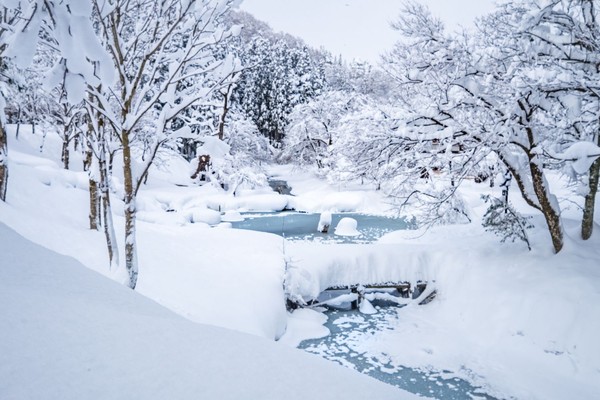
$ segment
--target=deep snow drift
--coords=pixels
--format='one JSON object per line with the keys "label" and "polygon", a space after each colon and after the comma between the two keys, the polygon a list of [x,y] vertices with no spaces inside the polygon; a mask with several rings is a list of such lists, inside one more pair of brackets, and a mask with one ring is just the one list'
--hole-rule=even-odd
{"label": "deep snow drift", "polygon": [[360,399],[372,396],[383,399],[410,399],[416,397],[341,367],[337,367],[317,357],[256,337],[187,321],[146,298],[85,268],[75,260],[52,252],[28,241],[0,223],[0,253],[3,257],[0,272],[0,397],[6,400],[43,399],[196,399],[203,398],[226,399],[282,399],[331,398]]}

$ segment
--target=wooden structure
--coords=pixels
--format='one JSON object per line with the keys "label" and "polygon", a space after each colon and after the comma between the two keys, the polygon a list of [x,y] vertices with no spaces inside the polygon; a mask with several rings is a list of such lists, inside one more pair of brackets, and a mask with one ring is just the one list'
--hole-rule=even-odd
{"label": "wooden structure", "polygon": [[[360,302],[364,297],[366,291],[376,290],[379,289],[386,290],[395,289],[399,295],[400,298],[416,300],[424,293],[427,287],[427,282],[418,281],[416,285],[412,286],[410,282],[392,282],[377,284],[360,284],[344,285],[328,287],[325,291],[332,291],[347,290],[358,295],[357,300],[351,302],[351,309],[358,309]],[[434,290],[423,299],[419,301],[418,305],[423,305],[432,301],[436,295],[436,291]],[[291,310],[304,306],[287,299],[287,308]],[[318,306],[321,302],[313,300],[307,303],[308,306]]]}

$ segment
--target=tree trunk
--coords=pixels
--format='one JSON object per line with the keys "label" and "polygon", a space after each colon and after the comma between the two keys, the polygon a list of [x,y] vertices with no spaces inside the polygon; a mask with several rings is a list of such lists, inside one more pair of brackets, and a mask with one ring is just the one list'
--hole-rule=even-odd
{"label": "tree trunk", "polygon": [[223,94],[224,101],[223,105],[223,109],[219,120],[218,131],[218,137],[220,141],[224,140],[224,132],[226,117],[229,110],[228,104],[229,96],[229,87],[227,91],[227,92]]}
{"label": "tree trunk", "polygon": [[134,187],[132,166],[131,151],[129,140],[129,132],[125,131],[122,134],[124,180],[125,196],[125,208],[124,212],[125,216],[125,257],[126,267],[129,277],[129,281],[128,285],[131,289],[135,289],[137,283],[138,269],[137,263],[136,244],[135,235],[136,237],[136,195]]}
{"label": "tree trunk", "polygon": [[[593,232],[595,207],[596,196],[598,189],[600,177],[600,158],[598,158],[592,165],[589,170],[589,183],[588,187],[589,191],[585,198],[582,222],[582,239],[587,240],[591,237]],[[597,142],[600,146],[600,135],[598,135]]]}
{"label": "tree trunk", "polygon": [[8,151],[7,146],[7,135],[2,122],[0,122],[0,201],[6,201],[6,197],[8,180],[8,160],[7,155]]}
{"label": "tree trunk", "polygon": [[99,209],[100,205],[98,193],[98,184],[97,179],[93,170],[93,155],[91,150],[86,151],[86,156],[84,160],[84,170],[88,171],[89,191],[89,222],[90,230],[99,230],[100,221],[99,220]]}
{"label": "tree trunk", "polygon": [[[531,106],[528,100],[529,96],[527,96],[517,102],[523,113],[519,120],[525,129],[529,146],[525,149],[521,147],[525,152],[528,159],[529,169],[531,176],[533,190],[539,205],[538,209],[542,212],[548,227],[555,253],[560,252],[563,247],[564,243],[563,233],[558,202],[550,192],[543,170],[542,163],[538,164],[538,155],[533,151],[538,145],[535,133],[531,125],[532,116],[535,111],[535,107]],[[516,177],[518,182],[521,177]]]}
{"label": "tree trunk", "polygon": [[63,136],[61,159],[63,163],[63,168],[66,170],[70,169],[69,168],[69,157],[70,159],[69,144],[68,136],[65,132],[65,136]]}
{"label": "tree trunk", "polygon": [[530,168],[532,177],[533,187],[540,204],[542,213],[548,226],[555,253],[559,253],[563,246],[563,233],[559,210],[556,209],[553,203],[551,195],[549,192],[547,183],[542,170],[534,161],[530,161]]}
{"label": "tree trunk", "polygon": [[100,194],[102,206],[103,225],[109,257],[109,262],[111,269],[119,264],[119,256],[112,215],[112,211],[110,199],[110,190],[109,177],[105,154],[105,149],[101,149],[100,160],[99,158],[100,181]]}
{"label": "tree trunk", "polygon": [[18,140],[19,138],[20,129],[21,121],[21,108],[19,105],[18,109],[17,118],[16,124],[17,122],[15,138]]}

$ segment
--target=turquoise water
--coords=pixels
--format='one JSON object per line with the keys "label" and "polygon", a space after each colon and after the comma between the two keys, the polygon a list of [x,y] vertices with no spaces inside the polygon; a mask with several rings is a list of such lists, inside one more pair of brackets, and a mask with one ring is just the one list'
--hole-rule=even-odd
{"label": "turquoise water", "polygon": [[[292,212],[266,213],[244,213],[245,221],[231,223],[234,228],[253,230],[277,234],[283,236],[289,240],[305,240],[330,243],[372,243],[388,232],[407,229],[411,228],[410,224],[404,219],[353,213],[338,213],[332,214],[332,224],[327,234],[316,231],[321,214]],[[354,218],[358,224],[358,230],[362,235],[352,237],[335,235],[335,226],[344,217]]]}

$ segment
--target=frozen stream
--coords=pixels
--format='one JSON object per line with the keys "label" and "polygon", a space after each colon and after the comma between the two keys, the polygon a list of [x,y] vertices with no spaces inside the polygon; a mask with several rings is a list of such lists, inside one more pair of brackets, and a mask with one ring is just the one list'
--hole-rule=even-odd
{"label": "frozen stream", "polygon": [[[293,212],[263,212],[261,213],[244,213],[245,220],[240,222],[233,222],[232,227],[240,229],[246,229],[283,235],[287,240],[306,240],[327,243],[372,243],[385,234],[392,231],[408,229],[410,224],[403,219],[393,218],[355,213],[332,213],[332,223],[328,234],[321,233],[317,231],[320,214]],[[358,223],[359,236],[339,236],[334,233],[335,227],[343,217],[354,218]]]}
{"label": "frozen stream", "polygon": [[363,314],[356,310],[350,310],[348,305],[344,308],[324,310],[329,319],[325,325],[332,332],[328,336],[318,339],[305,340],[300,344],[300,348],[368,375],[387,383],[420,395],[440,399],[456,400],[477,399],[493,400],[497,398],[488,395],[480,388],[472,386],[469,382],[458,378],[450,371],[419,370],[393,364],[385,354],[371,354],[368,350],[368,342],[379,332],[391,329],[399,313],[402,309],[393,305],[378,305],[374,303],[378,313],[370,315]]}
{"label": "frozen stream", "polygon": [[[356,310],[350,310],[350,303],[344,304],[338,308],[324,308],[323,312],[329,317],[325,326],[332,332],[324,338],[307,340],[300,344],[300,348],[371,376],[384,382],[423,396],[451,400],[476,399],[495,400],[480,388],[473,386],[465,380],[458,378],[450,371],[419,370],[393,364],[385,354],[371,354],[367,347],[369,339],[379,332],[391,329],[401,309],[393,304],[374,303],[378,313],[370,315],[363,314]],[[354,213],[337,213],[332,215],[332,223],[328,235],[316,232],[320,214],[292,212],[243,213],[244,221],[231,223],[234,228],[254,230],[277,234],[293,241],[311,241],[319,244],[372,243],[386,233],[396,230],[410,229],[410,225],[406,220]],[[343,216],[354,218],[358,223],[359,236],[340,236],[334,234],[334,228]],[[319,300],[321,301],[337,294],[334,292],[324,292]]]}

